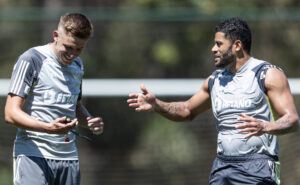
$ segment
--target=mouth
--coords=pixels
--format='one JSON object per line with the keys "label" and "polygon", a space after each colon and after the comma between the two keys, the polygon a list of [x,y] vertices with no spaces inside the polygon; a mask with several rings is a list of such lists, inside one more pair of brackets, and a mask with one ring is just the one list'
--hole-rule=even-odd
{"label": "mouth", "polygon": [[62,55],[61,58],[61,62],[66,65],[68,65],[72,63],[74,59],[73,58],[66,55]]}
{"label": "mouth", "polygon": [[74,57],[72,57],[68,55],[64,55],[64,58],[69,61],[74,59],[72,58]]}
{"label": "mouth", "polygon": [[220,60],[220,56],[215,56],[214,61],[217,62]]}

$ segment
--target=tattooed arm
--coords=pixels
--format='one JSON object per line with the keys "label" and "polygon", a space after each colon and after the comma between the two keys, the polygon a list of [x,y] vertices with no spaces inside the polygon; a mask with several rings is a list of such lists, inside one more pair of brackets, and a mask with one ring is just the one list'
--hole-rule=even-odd
{"label": "tattooed arm", "polygon": [[258,136],[264,134],[262,133],[267,133],[277,135],[281,135],[296,131],[299,126],[299,119],[298,115],[290,89],[286,76],[279,70],[275,68],[271,68],[266,72],[265,85],[267,89],[267,94],[269,98],[271,104],[276,112],[280,118],[273,122],[261,122],[252,117],[243,114],[239,121],[244,121],[245,123],[238,126],[235,128],[242,129],[238,132],[250,132],[245,138],[246,139],[252,136]]}
{"label": "tattooed arm", "polygon": [[142,85],[141,86],[142,94],[130,94],[128,99],[129,107],[133,107],[137,111],[148,111],[153,110],[158,113],[167,118],[174,121],[186,121],[194,119],[197,115],[205,111],[211,107],[210,98],[208,87],[208,79],[206,79],[200,90],[193,96],[189,100],[181,102],[170,102],[170,103],[162,101],[155,97],[155,95],[150,92]]}
{"label": "tattooed arm", "polygon": [[277,69],[272,68],[267,71],[265,82],[265,85],[267,89],[269,99],[277,114],[281,117],[269,126],[266,126],[269,133],[279,135],[288,133],[293,132],[297,130],[299,126],[299,119],[292,94],[291,93],[289,85],[287,79],[283,73]]}

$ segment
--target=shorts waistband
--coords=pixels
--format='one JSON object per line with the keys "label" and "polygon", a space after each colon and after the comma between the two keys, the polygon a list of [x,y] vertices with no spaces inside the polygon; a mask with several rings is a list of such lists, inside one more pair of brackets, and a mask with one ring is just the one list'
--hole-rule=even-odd
{"label": "shorts waistband", "polygon": [[277,155],[258,154],[248,154],[237,156],[227,156],[219,154],[217,154],[217,158],[224,161],[233,162],[239,162],[255,160],[260,159],[264,159],[274,161],[279,161],[279,159]]}

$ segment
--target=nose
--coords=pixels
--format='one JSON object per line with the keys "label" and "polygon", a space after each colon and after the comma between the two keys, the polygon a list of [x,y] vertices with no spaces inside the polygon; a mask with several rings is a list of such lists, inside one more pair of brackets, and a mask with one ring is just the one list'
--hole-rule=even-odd
{"label": "nose", "polygon": [[218,52],[217,51],[217,47],[216,44],[212,47],[211,51],[214,53]]}

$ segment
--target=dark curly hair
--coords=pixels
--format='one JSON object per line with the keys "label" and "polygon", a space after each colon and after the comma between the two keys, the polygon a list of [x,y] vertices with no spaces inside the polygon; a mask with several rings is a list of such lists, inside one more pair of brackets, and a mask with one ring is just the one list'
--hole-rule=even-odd
{"label": "dark curly hair", "polygon": [[247,23],[243,20],[239,18],[229,18],[219,23],[215,28],[215,33],[220,32],[226,33],[225,34],[225,38],[229,39],[231,42],[232,43],[237,40],[239,40],[242,42],[242,46],[246,53],[250,55],[252,38],[251,33],[251,31]]}

